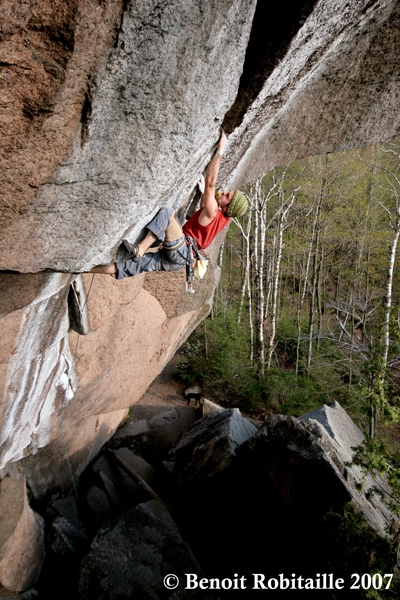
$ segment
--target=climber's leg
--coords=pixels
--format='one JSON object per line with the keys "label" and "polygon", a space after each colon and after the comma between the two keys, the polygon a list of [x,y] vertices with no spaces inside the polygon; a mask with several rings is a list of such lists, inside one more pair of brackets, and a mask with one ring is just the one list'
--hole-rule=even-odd
{"label": "climber's leg", "polygon": [[130,244],[127,240],[123,240],[123,245],[131,254],[131,258],[137,261],[138,258],[143,256],[146,252],[157,240],[160,242],[167,241],[171,241],[176,239],[183,235],[181,227],[174,217],[174,210],[169,207],[162,207],[149,223],[146,228],[148,230],[144,239],[139,244]]}
{"label": "climber's leg", "polygon": [[156,252],[150,252],[146,253],[139,259],[133,260],[129,259],[115,263],[116,271],[116,279],[122,279],[125,277],[129,277],[137,275],[143,272],[153,272],[162,270],[161,259],[161,255],[160,250]]}

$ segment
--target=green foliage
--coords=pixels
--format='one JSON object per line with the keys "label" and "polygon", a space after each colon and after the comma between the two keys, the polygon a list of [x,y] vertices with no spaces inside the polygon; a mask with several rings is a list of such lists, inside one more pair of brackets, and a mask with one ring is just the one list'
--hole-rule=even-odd
{"label": "green foliage", "polygon": [[315,381],[304,375],[296,376],[296,372],[272,368],[266,373],[265,378],[266,388],[268,391],[266,395],[266,407],[275,412],[297,416],[317,408],[323,404],[325,395],[322,387]]}
{"label": "green foliage", "polygon": [[360,383],[361,392],[364,398],[363,407],[364,413],[373,413],[379,415],[379,419],[382,425],[386,425],[393,422],[399,422],[400,418],[398,395],[398,387],[394,383],[390,376],[389,370],[385,364],[382,355],[382,344],[379,342],[369,349],[368,358],[362,366],[362,379]]}
{"label": "green foliage", "polygon": [[[294,319],[284,314],[277,324],[275,351],[277,362],[280,368],[286,370],[294,370],[296,365],[297,345],[297,328]],[[300,345],[300,361],[304,363],[304,359],[306,352],[306,341],[303,336]],[[301,329],[304,335],[306,330],[305,325],[303,321]]]}
{"label": "green foliage", "polygon": [[236,406],[245,411],[251,409],[253,404],[257,402],[262,395],[262,388],[248,357],[248,333],[245,327],[237,325],[237,314],[231,310],[227,310],[223,317],[215,320],[206,319],[206,338],[203,327],[199,327],[183,347],[178,363],[178,370],[182,378],[186,383],[191,384],[196,381],[200,383],[206,396],[230,406]]}
{"label": "green foliage", "polygon": [[[361,575],[365,573],[372,575],[376,573],[383,575],[387,573],[395,574],[389,590],[384,589],[376,590],[372,587],[368,589],[351,590],[351,597],[375,600],[398,597],[400,590],[398,575],[396,542],[388,537],[383,538],[375,533],[361,514],[355,512],[350,503],[345,506],[342,514],[331,512],[326,515],[320,526],[327,532],[324,538],[324,548],[321,548],[321,552],[326,552],[330,559],[330,569],[336,576],[345,579],[347,590],[356,580],[350,576],[354,573]],[[338,593],[337,598],[343,597]],[[332,598],[336,598],[335,591]]]}
{"label": "green foliage", "polygon": [[[376,480],[375,493],[379,494],[395,514],[400,514],[400,460],[397,448],[393,449],[390,444],[384,430],[381,430],[377,438],[367,438],[364,443],[356,448],[352,463],[360,466],[364,472],[372,474]],[[382,476],[389,485],[391,489],[390,494],[386,485],[383,485]]]}
{"label": "green foliage", "polygon": [[[188,383],[199,381],[211,399],[250,410],[298,415],[329,401],[338,400],[368,433],[372,409],[377,417],[386,422],[398,419],[397,375],[393,373],[393,364],[399,366],[400,275],[396,264],[393,288],[389,352],[390,370],[382,362],[383,352],[381,342],[389,248],[392,238],[399,193],[397,180],[400,167],[400,147],[396,141],[384,146],[314,157],[280,167],[265,175],[259,186],[249,186],[252,209],[242,223],[241,231],[233,223],[227,233],[222,258],[222,279],[214,297],[213,318],[200,325],[183,350],[179,367],[183,379]],[[280,272],[278,278],[278,301],[276,313],[276,327],[270,368],[261,363],[262,352],[266,355],[272,327],[272,301],[277,252],[279,216],[288,199],[296,190],[296,197],[284,230]],[[251,301],[247,290],[241,303],[246,257],[245,235],[251,213],[252,218],[249,239],[251,269],[249,274]],[[258,277],[261,258],[261,222],[266,225],[263,280]],[[264,296],[264,314],[259,307],[261,286]],[[250,317],[254,332],[251,341],[249,325]]]}

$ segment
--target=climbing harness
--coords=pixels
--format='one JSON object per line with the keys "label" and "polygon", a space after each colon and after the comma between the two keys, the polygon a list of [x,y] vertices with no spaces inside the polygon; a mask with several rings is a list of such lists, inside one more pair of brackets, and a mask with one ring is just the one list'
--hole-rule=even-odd
{"label": "climbing harness", "polygon": [[[172,246],[163,246],[163,250],[168,253],[177,252],[184,260],[186,264],[186,291],[192,294],[196,292],[193,288],[193,282],[195,277],[200,278],[204,275],[206,266],[203,270],[203,275],[196,275],[196,265],[199,260],[201,260],[204,266],[208,262],[199,252],[196,241],[191,236],[183,236]],[[181,251],[186,245],[188,248],[186,255]]]}
{"label": "climbing harness", "polygon": [[185,236],[186,242],[189,248],[186,266],[186,291],[192,294],[196,292],[193,288],[193,282],[195,278],[201,279],[200,278],[204,277],[207,267],[208,261],[199,251],[196,240],[189,236]]}
{"label": "climbing harness", "polygon": [[182,256],[183,255],[179,252],[185,245],[185,238],[183,235],[182,238],[178,240],[176,244],[173,246],[164,246],[163,244],[163,250],[168,253],[177,252]]}

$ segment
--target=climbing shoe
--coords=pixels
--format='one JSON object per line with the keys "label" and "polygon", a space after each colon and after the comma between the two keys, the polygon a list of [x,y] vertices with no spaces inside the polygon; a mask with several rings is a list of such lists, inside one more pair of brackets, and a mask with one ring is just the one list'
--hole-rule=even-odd
{"label": "climbing shoe", "polygon": [[139,251],[138,245],[136,243],[130,244],[128,240],[124,239],[123,238],[122,243],[122,244],[125,249],[128,253],[132,261],[137,262],[140,260]]}

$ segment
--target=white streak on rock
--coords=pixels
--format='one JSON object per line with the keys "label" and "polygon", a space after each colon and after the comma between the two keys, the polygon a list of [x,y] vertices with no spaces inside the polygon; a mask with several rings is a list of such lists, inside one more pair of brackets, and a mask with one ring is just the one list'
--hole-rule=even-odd
{"label": "white streak on rock", "polygon": [[[17,350],[9,362],[3,402],[7,408],[0,434],[0,468],[4,467],[7,463],[21,458],[30,452],[34,454],[38,448],[50,442],[51,416],[54,412],[56,403],[61,406],[72,397],[74,387],[71,374],[72,366],[67,340],[68,326],[68,315],[66,299],[65,275],[55,273],[46,279],[37,297],[25,308],[16,345]],[[59,393],[60,387],[62,391],[61,399]]]}

